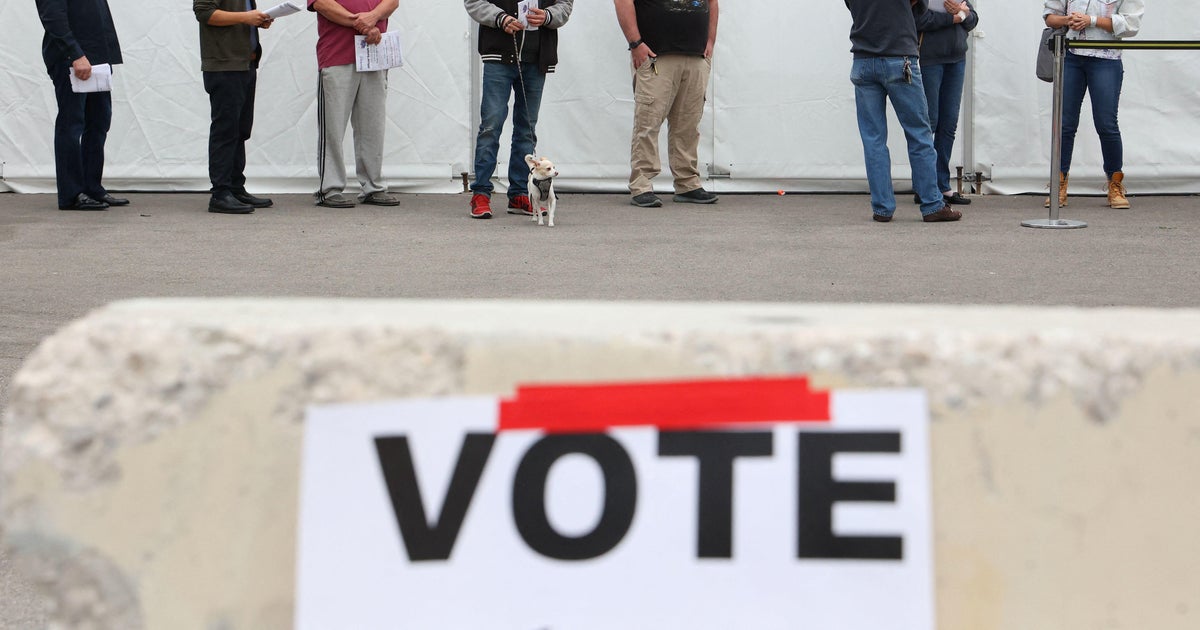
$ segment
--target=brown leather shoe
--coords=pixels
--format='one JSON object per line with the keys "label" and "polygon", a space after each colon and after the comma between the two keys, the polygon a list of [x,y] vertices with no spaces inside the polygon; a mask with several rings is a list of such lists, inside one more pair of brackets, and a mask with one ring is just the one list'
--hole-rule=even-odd
{"label": "brown leather shoe", "polygon": [[892,216],[882,215],[873,213],[872,217],[874,221],[881,222],[889,222],[892,220]]}
{"label": "brown leather shoe", "polygon": [[943,207],[937,211],[923,216],[923,222],[940,222],[957,221],[962,218],[962,213],[949,207],[948,205],[943,205]]}

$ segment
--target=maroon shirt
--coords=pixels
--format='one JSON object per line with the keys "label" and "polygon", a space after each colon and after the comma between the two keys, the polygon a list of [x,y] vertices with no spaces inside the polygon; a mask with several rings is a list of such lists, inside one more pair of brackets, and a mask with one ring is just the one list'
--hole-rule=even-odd
{"label": "maroon shirt", "polygon": [[[356,60],[354,45],[356,32],[353,28],[341,26],[318,14],[318,37],[316,51],[319,68],[350,64],[354,64]],[[361,13],[369,11],[378,6],[381,0],[334,0],[351,13]],[[387,29],[387,20],[382,20],[375,25],[384,33]],[[313,11],[313,4],[317,0],[308,0],[308,10]]]}

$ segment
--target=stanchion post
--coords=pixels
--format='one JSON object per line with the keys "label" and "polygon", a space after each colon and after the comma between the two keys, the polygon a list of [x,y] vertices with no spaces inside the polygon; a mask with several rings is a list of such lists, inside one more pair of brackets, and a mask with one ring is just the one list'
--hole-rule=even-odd
{"label": "stanchion post", "polygon": [[1061,186],[1060,172],[1063,101],[1063,77],[1066,49],[1065,34],[1060,33],[1053,36],[1051,43],[1054,53],[1051,159],[1050,176],[1050,207],[1049,218],[1022,221],[1021,226],[1036,228],[1070,229],[1087,227],[1087,222],[1059,219],[1059,202]]}

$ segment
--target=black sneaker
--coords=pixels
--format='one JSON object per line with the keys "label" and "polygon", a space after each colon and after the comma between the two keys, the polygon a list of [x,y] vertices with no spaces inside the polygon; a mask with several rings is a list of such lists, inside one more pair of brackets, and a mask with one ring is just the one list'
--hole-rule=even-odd
{"label": "black sneaker", "polygon": [[673,201],[678,202],[704,204],[711,204],[717,202],[718,197],[702,188],[697,189],[683,193],[674,195]]}
{"label": "black sneaker", "polygon": [[652,192],[646,192],[632,197],[631,201],[631,205],[645,208],[662,206],[662,202],[660,198]]}

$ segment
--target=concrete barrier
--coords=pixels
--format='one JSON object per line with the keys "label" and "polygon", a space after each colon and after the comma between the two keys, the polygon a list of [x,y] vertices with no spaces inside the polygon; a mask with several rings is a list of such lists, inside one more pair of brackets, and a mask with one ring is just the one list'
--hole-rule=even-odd
{"label": "concrete barrier", "polygon": [[75,322],[41,344],[14,378],[0,446],[0,512],[8,557],[38,590],[54,628],[225,630],[288,628],[292,626],[302,417],[307,404],[470,394],[509,394],[518,383],[681,377],[808,374],[814,387],[916,387],[926,389],[931,403],[937,626],[946,630],[1185,629],[1200,627],[1200,505],[1192,498],[1200,477],[1200,312],[1118,309],[710,304],[264,300],[141,300],[114,304]]}

